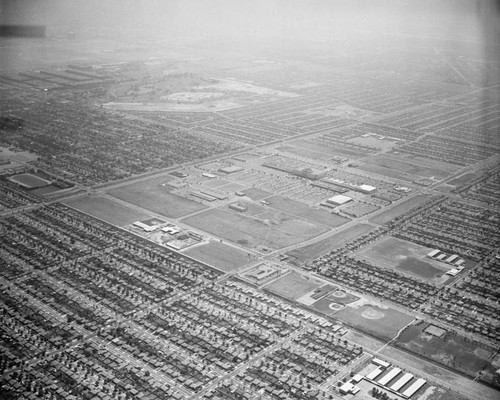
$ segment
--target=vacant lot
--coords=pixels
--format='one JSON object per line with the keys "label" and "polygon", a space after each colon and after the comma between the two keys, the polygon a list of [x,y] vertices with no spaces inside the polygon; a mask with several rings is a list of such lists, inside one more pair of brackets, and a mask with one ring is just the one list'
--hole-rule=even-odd
{"label": "vacant lot", "polygon": [[178,218],[199,210],[206,208],[206,206],[171,193],[162,184],[173,178],[171,177],[157,177],[151,179],[134,183],[110,190],[109,194],[120,199],[149,210],[173,218]]}
{"label": "vacant lot", "polygon": [[356,254],[356,258],[364,259],[375,265],[384,268],[396,269],[427,280],[434,280],[443,275],[448,269],[443,266],[438,261],[432,260],[426,256],[432,249],[404,240],[388,236],[376,241],[360,250]]}
{"label": "vacant lot", "polygon": [[413,317],[391,308],[382,308],[375,305],[364,305],[358,308],[348,306],[338,312],[335,317],[364,332],[384,340],[391,340],[401,329],[412,321]]}
{"label": "vacant lot", "polygon": [[304,241],[319,235],[327,231],[327,229],[304,220],[292,217],[274,210],[268,215],[269,219],[262,220],[231,212],[224,211],[219,209],[212,209],[185,219],[182,221],[191,226],[232,242],[250,248],[256,248],[261,246],[274,249],[278,249]]}
{"label": "vacant lot", "polygon": [[371,218],[370,217],[370,222],[382,225],[390,221],[395,218],[400,216],[406,213],[412,209],[432,200],[432,197],[429,197],[421,195],[418,195],[401,203]]}
{"label": "vacant lot", "polygon": [[349,219],[333,214],[324,209],[314,209],[302,203],[279,196],[274,196],[267,199],[267,200],[272,208],[286,212],[307,220],[332,227],[338,227],[348,222]]}
{"label": "vacant lot", "polygon": [[345,230],[334,234],[328,238],[298,249],[290,251],[290,252],[286,254],[295,259],[299,263],[305,262],[319,257],[341,247],[348,242],[374,229],[373,226],[366,224],[358,224]]}
{"label": "vacant lot", "polygon": [[295,300],[307,293],[312,291],[321,285],[321,281],[308,278],[307,277],[296,272],[292,272],[287,275],[273,282],[265,287],[265,289],[288,299]]}
{"label": "vacant lot", "polygon": [[86,213],[103,220],[114,225],[122,227],[130,224],[134,222],[148,218],[148,214],[136,210],[106,198],[95,196],[82,196],[77,198],[64,201],[65,204],[78,210]]}
{"label": "vacant lot", "polygon": [[210,243],[190,248],[186,251],[184,253],[202,262],[228,272],[238,269],[249,262],[255,260],[255,257],[250,255],[246,252],[237,249],[226,244],[215,241],[211,241]]}

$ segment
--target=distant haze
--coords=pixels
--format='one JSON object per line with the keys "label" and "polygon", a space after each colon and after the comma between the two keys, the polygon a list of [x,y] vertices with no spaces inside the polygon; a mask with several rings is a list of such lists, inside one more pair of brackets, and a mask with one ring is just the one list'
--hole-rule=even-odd
{"label": "distant haze", "polygon": [[49,31],[64,27],[78,32],[98,28],[127,33],[138,31],[160,40],[165,32],[175,31],[190,35],[249,35],[255,38],[273,38],[280,41],[294,36],[321,40],[330,32],[346,28],[371,32],[375,35],[395,33],[497,43],[500,37],[498,2],[490,0],[192,0],[1,0],[0,20],[1,24],[45,24]]}

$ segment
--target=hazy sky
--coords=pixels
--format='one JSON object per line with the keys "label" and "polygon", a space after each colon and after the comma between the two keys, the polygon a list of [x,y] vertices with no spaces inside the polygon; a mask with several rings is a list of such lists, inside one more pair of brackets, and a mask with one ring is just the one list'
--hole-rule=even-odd
{"label": "hazy sky", "polygon": [[1,0],[1,22],[5,24],[26,23],[47,25],[48,30],[55,26],[67,26],[76,30],[84,30],[95,26],[118,30],[145,30],[155,34],[172,27],[189,32],[212,34],[253,34],[261,36],[273,36],[286,35],[293,29],[333,28],[342,27],[388,33],[408,33],[424,35],[467,36],[471,39],[486,39],[498,42],[500,26],[498,1],[490,0]]}

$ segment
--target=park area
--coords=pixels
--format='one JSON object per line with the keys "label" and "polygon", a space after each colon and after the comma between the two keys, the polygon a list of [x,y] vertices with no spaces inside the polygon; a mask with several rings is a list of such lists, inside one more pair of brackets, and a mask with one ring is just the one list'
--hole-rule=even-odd
{"label": "park area", "polygon": [[280,296],[291,300],[295,300],[314,290],[324,283],[319,280],[307,277],[296,272],[292,272],[266,286],[264,289]]}
{"label": "park area", "polygon": [[169,192],[168,181],[174,178],[167,176],[161,176],[111,189],[108,193],[112,196],[156,213],[172,218],[178,218],[206,208],[204,205]]}
{"label": "park area", "polygon": [[432,249],[404,240],[396,238],[391,236],[387,236],[368,245],[360,250],[356,254],[356,258],[368,261],[372,264],[382,268],[389,268],[429,281],[436,283],[443,283],[442,275],[449,270],[444,264],[438,261],[428,258],[427,255]]}
{"label": "park area", "polygon": [[63,203],[69,206],[92,216],[100,219],[117,226],[122,227],[132,224],[133,222],[145,219],[149,217],[149,215],[143,212],[131,208],[104,197],[94,196],[88,195],[90,196],[81,196],[76,198],[63,201]]}
{"label": "park area", "polygon": [[429,323],[421,323],[412,326],[405,330],[397,339],[395,345],[415,353],[432,360],[447,367],[465,374],[471,377],[477,377],[481,380],[497,388],[500,388],[500,380],[498,374],[495,373],[499,366],[494,363],[493,359],[497,351],[496,349],[462,336],[453,331],[448,331],[441,335],[436,335],[433,330],[429,330]]}
{"label": "park area", "polygon": [[202,230],[215,236],[245,247],[255,249],[264,247],[276,250],[287,246],[297,244],[326,232],[329,229],[298,218],[270,209],[265,213],[260,215],[258,219],[219,209],[212,209],[181,220],[182,222],[198,229]]}
{"label": "park area", "polygon": [[238,269],[248,263],[255,260],[255,256],[235,248],[235,247],[216,241],[210,241],[210,243],[192,247],[183,253],[199,261],[222,270],[226,272],[230,272]]}
{"label": "park area", "polygon": [[366,303],[361,305],[357,302],[347,306],[336,313],[336,317],[354,328],[383,340],[390,340],[394,338],[400,330],[410,323],[414,319],[411,316],[392,308],[378,306],[374,304]]}

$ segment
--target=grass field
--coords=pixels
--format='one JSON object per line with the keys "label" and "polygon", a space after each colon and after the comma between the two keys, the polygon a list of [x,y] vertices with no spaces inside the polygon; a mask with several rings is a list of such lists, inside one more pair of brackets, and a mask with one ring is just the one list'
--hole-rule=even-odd
{"label": "grass field", "polygon": [[62,202],[69,206],[115,225],[122,227],[130,224],[136,221],[142,220],[150,217],[149,215],[125,206],[106,198],[95,196],[82,196],[77,198],[64,201]]}
{"label": "grass field", "polygon": [[382,225],[397,217],[398,217],[406,213],[412,209],[432,200],[432,197],[429,197],[421,195],[418,195],[401,203],[369,219],[370,222]]}
{"label": "grass field", "polygon": [[480,174],[472,173],[467,173],[462,175],[461,175],[447,182],[450,185],[457,187],[459,187],[472,180],[478,177],[479,175]]}
{"label": "grass field", "polygon": [[319,235],[327,231],[327,229],[301,219],[291,217],[291,216],[273,210],[266,216],[270,218],[265,220],[248,217],[240,214],[217,209],[212,209],[184,219],[183,222],[191,226],[232,242],[250,248],[256,248],[261,246],[273,249],[278,249],[304,241]]}
{"label": "grass field", "polygon": [[354,159],[358,159],[366,156],[364,151],[352,149],[347,146],[343,146],[337,142],[335,145],[337,147],[330,147],[324,146],[307,141],[308,140],[299,139],[294,141],[290,142],[290,144],[301,148],[326,154],[332,157],[336,156],[349,158]]}
{"label": "grass field", "polygon": [[28,173],[24,173],[22,174],[16,175],[9,178],[10,181],[17,183],[27,188],[34,188],[49,185],[51,182],[45,179],[43,179],[35,175]]}
{"label": "grass field", "polygon": [[295,300],[307,293],[312,291],[323,284],[318,280],[310,279],[296,272],[292,272],[266,286],[265,289],[271,292],[291,300]]}
{"label": "grass field", "polygon": [[235,270],[252,261],[255,260],[255,256],[251,256],[246,252],[237,249],[233,247],[217,241],[210,241],[209,243],[187,249],[184,253],[202,262],[218,268],[224,271],[229,272]]}
{"label": "grass field", "polygon": [[401,329],[412,321],[413,317],[404,313],[391,308],[382,308],[375,305],[364,305],[358,308],[348,306],[336,313],[336,318],[339,319],[363,332],[367,333],[384,340],[391,340]]}
{"label": "grass field", "polygon": [[272,195],[271,194],[271,193],[255,188],[249,188],[242,191],[247,196],[251,199],[255,201],[255,200],[259,200]]}
{"label": "grass field", "polygon": [[371,263],[380,267],[394,269],[431,281],[435,280],[443,275],[448,269],[443,266],[438,261],[432,260],[426,256],[432,249],[404,240],[392,237],[393,236],[387,236],[366,246],[356,253],[356,258],[368,260]]}
{"label": "grass field", "polygon": [[292,251],[288,252],[287,255],[296,260],[297,263],[305,262],[319,257],[341,247],[346,243],[374,229],[373,226],[366,224],[358,224],[345,230],[334,234],[328,238]]}
{"label": "grass field", "polygon": [[461,372],[474,378],[479,371],[483,371],[481,375],[488,382],[500,389],[500,379],[495,373],[496,367],[491,364],[491,359],[496,352],[496,349],[465,338],[456,334],[448,332],[442,337],[438,337],[425,332],[429,324],[423,323],[416,326],[412,326],[401,334],[396,341],[396,345],[414,352],[443,365]]}
{"label": "grass field", "polygon": [[289,213],[301,218],[320,224],[326,225],[335,228],[347,223],[349,219],[333,214],[324,209],[314,209],[302,203],[279,196],[275,196],[265,199],[270,203],[270,207],[285,212]]}
{"label": "grass field", "polygon": [[204,210],[206,206],[171,193],[160,185],[174,178],[165,176],[163,177],[158,177],[134,183],[110,190],[108,193],[113,196],[133,204],[171,218],[178,218],[197,211]]}

